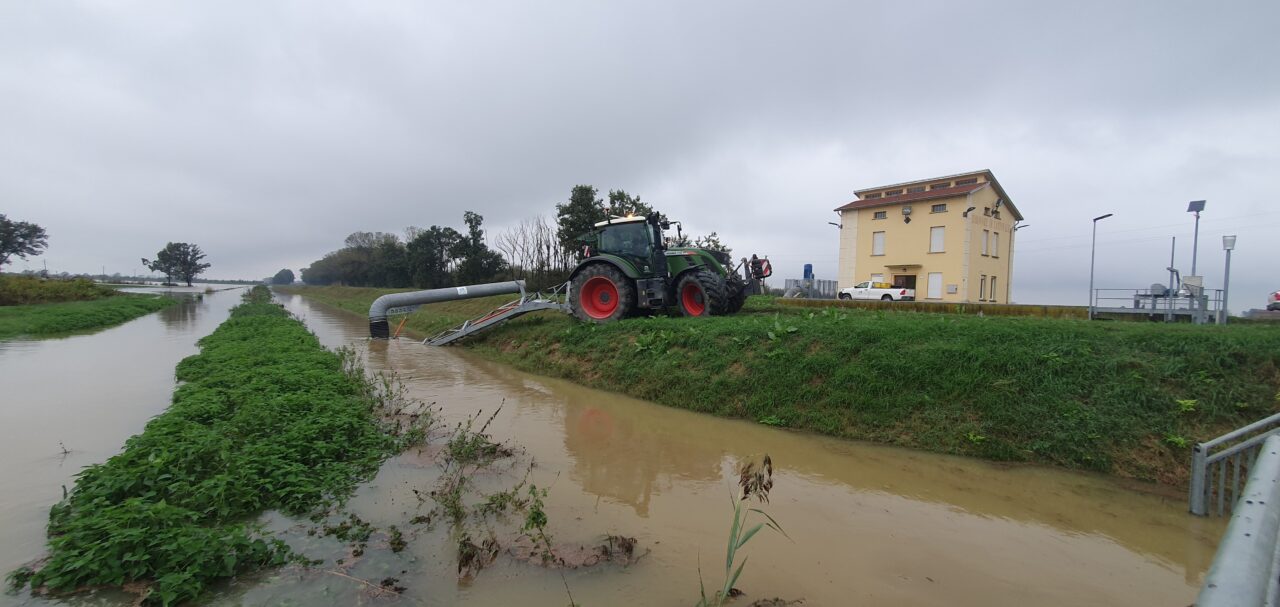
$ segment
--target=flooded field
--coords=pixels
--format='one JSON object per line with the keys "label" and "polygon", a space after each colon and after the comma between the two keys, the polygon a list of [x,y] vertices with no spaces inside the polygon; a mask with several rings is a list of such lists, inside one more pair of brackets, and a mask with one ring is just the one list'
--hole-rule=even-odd
{"label": "flooded field", "polygon": [[[805,599],[804,605],[1186,605],[1192,601],[1224,524],[1185,515],[1184,498],[1134,490],[1105,477],[991,463],[853,443],[687,412],[515,371],[468,355],[462,348],[428,348],[410,340],[367,342],[365,321],[310,304],[299,296],[277,296],[329,346],[355,345],[371,370],[397,373],[411,396],[436,405],[446,429],[482,411],[485,417],[502,406],[488,431],[517,451],[478,482],[495,487],[517,483],[532,460],[531,482],[546,488],[547,531],[556,542],[595,543],[606,534],[636,537],[644,557],[626,569],[613,565],[560,572],[517,561],[504,554],[471,582],[459,583],[448,527],[415,525],[412,520],[435,505],[418,497],[431,490],[440,473],[429,449],[392,458],[349,504],[350,510],[376,526],[405,529],[407,548],[395,554],[375,535],[366,554],[337,566],[272,571],[216,590],[207,602],[218,605],[342,604],[531,605],[585,605],[691,605],[697,600],[699,567],[709,587],[721,582],[738,460],[769,453],[776,466],[772,503],[766,507],[791,537],[763,532],[743,549],[750,558],[738,587],[747,593],[737,604],[763,598]],[[232,290],[92,335],[38,342],[0,342],[0,381],[5,394],[0,416],[0,565],[8,570],[40,553],[47,510],[79,467],[107,458],[169,402],[174,363],[195,350],[194,341],[217,326],[240,295]],[[313,523],[269,515],[264,522],[310,556],[329,559],[345,548],[333,539],[308,536]],[[391,578],[406,589],[402,597],[383,596],[357,581]],[[128,597],[111,593],[68,601],[75,604],[127,604]],[[25,595],[0,595],[0,604],[50,604]]]}

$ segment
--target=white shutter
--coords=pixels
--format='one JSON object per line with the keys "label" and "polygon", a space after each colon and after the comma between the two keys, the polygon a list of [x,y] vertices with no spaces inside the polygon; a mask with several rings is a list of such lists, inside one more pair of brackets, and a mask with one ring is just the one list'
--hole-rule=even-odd
{"label": "white shutter", "polygon": [[884,274],[871,274],[871,282],[884,282]]}
{"label": "white shutter", "polygon": [[928,273],[928,285],[927,298],[932,299],[939,299],[942,297],[943,273]]}
{"label": "white shutter", "polygon": [[999,233],[997,232],[992,233],[991,255],[997,257],[999,256]]}
{"label": "white shutter", "polygon": [[989,254],[989,244],[990,230],[983,230],[982,246],[981,250],[981,254],[985,256]]}
{"label": "white shutter", "polygon": [[885,255],[885,232],[873,232],[873,250],[872,255]]}
{"label": "white shutter", "polygon": [[945,227],[938,226],[940,227],[932,227],[930,234],[930,252],[933,253],[944,252],[945,236]]}

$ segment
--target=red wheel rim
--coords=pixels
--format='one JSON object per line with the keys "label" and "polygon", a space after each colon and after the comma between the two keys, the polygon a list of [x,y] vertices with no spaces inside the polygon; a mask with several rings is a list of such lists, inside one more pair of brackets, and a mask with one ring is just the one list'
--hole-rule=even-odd
{"label": "red wheel rim", "polygon": [[589,279],[584,285],[580,294],[582,308],[588,316],[597,319],[605,319],[610,317],[618,307],[619,294],[616,286],[609,278],[598,276]]}
{"label": "red wheel rim", "polygon": [[684,309],[692,316],[702,316],[705,310],[704,295],[702,289],[696,284],[692,283],[688,283],[681,289],[681,298]]}

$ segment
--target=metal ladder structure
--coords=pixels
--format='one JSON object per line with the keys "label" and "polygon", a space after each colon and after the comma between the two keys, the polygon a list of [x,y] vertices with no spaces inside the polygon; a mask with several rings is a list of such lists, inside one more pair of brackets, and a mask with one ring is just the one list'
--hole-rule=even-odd
{"label": "metal ladder structure", "polygon": [[556,310],[565,312],[569,310],[566,300],[568,283],[554,287],[548,295],[538,291],[531,295],[526,293],[521,285],[519,299],[503,305],[477,318],[469,320],[456,327],[448,329],[423,341],[424,345],[441,346],[499,325],[513,318],[532,312],[542,310]]}

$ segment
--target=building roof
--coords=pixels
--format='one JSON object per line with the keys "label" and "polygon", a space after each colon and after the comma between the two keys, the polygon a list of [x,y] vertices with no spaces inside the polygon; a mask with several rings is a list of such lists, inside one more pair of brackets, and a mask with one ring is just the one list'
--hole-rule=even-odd
{"label": "building roof", "polygon": [[960,186],[955,186],[925,191],[871,199],[861,199],[850,202],[836,209],[837,211],[859,209],[900,203],[904,202],[923,201],[965,195],[989,185],[989,183],[979,183]]}
{"label": "building roof", "polygon": [[1022,221],[1023,217],[989,168],[947,176],[942,176],[857,190],[854,194],[860,197],[876,191],[896,189],[919,185],[928,185],[941,181],[949,181],[983,175],[987,182],[942,188],[873,199],[860,198],[836,208],[835,211],[853,210],[908,202],[933,200],[941,198],[965,195],[989,185],[993,187],[996,193],[1013,215],[1014,220]]}

